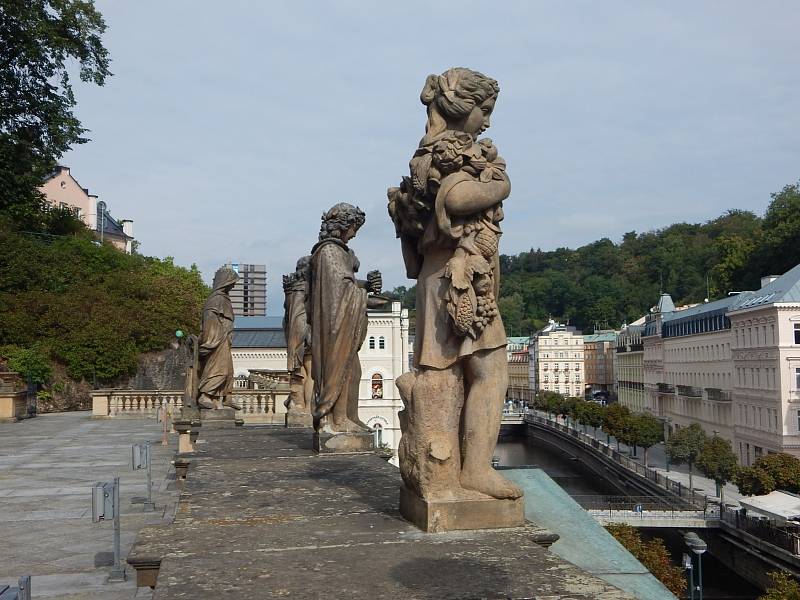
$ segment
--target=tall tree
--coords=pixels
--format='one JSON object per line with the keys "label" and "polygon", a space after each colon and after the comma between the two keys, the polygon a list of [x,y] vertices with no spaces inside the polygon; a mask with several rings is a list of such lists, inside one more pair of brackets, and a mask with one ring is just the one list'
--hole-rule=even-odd
{"label": "tall tree", "polygon": [[631,418],[630,410],[625,406],[618,403],[614,403],[607,407],[603,416],[603,428],[607,435],[615,437],[617,446],[617,451],[619,451],[620,440],[625,437],[625,430]]}
{"label": "tall tree", "polygon": [[644,450],[644,465],[647,466],[648,451],[654,445],[663,441],[663,427],[662,422],[650,414],[644,413],[633,415],[632,419],[631,436],[632,436],[631,443],[641,446]]}
{"label": "tall tree", "polygon": [[110,74],[108,54],[100,37],[107,27],[91,0],[1,0],[0,5],[0,211],[19,225],[33,227],[43,224],[43,199],[37,188],[62,155],[74,145],[86,142],[85,129],[72,111],[76,103],[68,68],[77,63],[81,81],[102,85]]}
{"label": "tall tree", "polygon": [[691,425],[680,429],[671,435],[667,443],[666,451],[671,461],[676,465],[685,464],[689,465],[689,489],[693,490],[693,469],[704,446],[707,437],[700,425],[696,423],[692,423]]}
{"label": "tall tree", "polygon": [[707,439],[697,460],[697,467],[705,476],[715,481],[717,495],[724,503],[724,486],[733,479],[738,466],[736,457],[731,448],[731,444],[728,440],[715,436]]}

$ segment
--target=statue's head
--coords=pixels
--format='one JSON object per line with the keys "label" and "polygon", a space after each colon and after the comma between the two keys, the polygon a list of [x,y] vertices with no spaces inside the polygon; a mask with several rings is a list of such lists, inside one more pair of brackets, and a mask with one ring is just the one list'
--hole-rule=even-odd
{"label": "statue's head", "polygon": [[304,256],[299,259],[296,264],[296,275],[301,278],[305,278],[308,272],[309,267],[310,265],[311,257],[309,254],[308,256]]}
{"label": "statue's head", "polygon": [[365,223],[365,213],[357,207],[347,203],[338,203],[322,215],[322,222],[319,237],[320,241],[328,239],[338,239],[345,243],[354,237],[359,228]]}
{"label": "statue's head", "polygon": [[490,118],[499,90],[497,81],[478,72],[465,68],[452,68],[439,75],[428,75],[420,99],[428,108],[428,121],[426,127],[426,138],[431,138],[448,129],[466,132],[476,137],[490,126]]}
{"label": "statue's head", "polygon": [[234,287],[238,279],[238,274],[229,267],[225,266],[217,270],[214,277],[213,285],[213,289],[228,292]]}

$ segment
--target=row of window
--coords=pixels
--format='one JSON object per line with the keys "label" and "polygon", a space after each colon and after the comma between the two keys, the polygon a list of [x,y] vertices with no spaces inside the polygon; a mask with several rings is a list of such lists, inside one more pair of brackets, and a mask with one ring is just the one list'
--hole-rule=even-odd
{"label": "row of window", "polygon": [[728,318],[720,314],[720,315],[700,317],[681,322],[673,323],[668,322],[663,325],[662,337],[671,337],[718,331],[731,328],[731,324]]}
{"label": "row of window", "polygon": [[580,345],[582,340],[580,339],[575,339],[575,340],[554,338],[542,337],[544,338],[540,338],[540,345],[547,345],[549,341],[550,345]]}
{"label": "row of window", "polygon": [[669,348],[665,350],[666,358],[674,362],[697,362],[707,360],[725,360],[730,359],[730,343],[697,346],[685,348]]}
{"label": "row of window", "polygon": [[[780,432],[778,409],[769,408],[752,405],[739,405],[736,420],[737,424],[743,425],[772,432]],[[798,431],[800,431],[800,411],[798,411]]]}
{"label": "row of window", "polygon": [[[757,389],[769,389],[773,390],[779,388],[779,377],[777,368],[736,368],[737,383],[738,387]],[[793,376],[794,390],[800,390],[800,368],[795,367],[792,374]]]}
{"label": "row of window", "polygon": [[697,385],[701,387],[730,388],[731,384],[731,373],[695,372],[679,372],[664,370],[664,381],[678,385]]}
{"label": "row of window", "polygon": [[575,396],[579,397],[584,395],[584,390],[582,386],[575,386],[571,387],[567,385],[561,386],[557,384],[550,384],[546,383],[541,387],[546,391],[551,391],[560,393],[569,396]]}
{"label": "row of window", "polygon": [[[551,358],[559,358],[563,359],[566,358],[570,358],[570,353],[560,352],[558,353],[553,353],[551,357],[551,353],[541,353],[539,357],[540,359]],[[579,353],[572,354],[572,358],[579,359],[583,359],[583,354]]]}

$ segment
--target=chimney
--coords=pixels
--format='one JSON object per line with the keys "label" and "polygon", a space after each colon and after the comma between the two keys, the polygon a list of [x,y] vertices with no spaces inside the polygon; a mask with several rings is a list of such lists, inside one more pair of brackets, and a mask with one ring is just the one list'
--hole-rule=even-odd
{"label": "chimney", "polygon": [[133,220],[123,219],[118,222],[122,225],[123,231],[126,235],[130,237],[134,237],[133,234]]}
{"label": "chimney", "polygon": [[781,276],[778,275],[769,275],[765,276],[761,276],[761,287],[762,288],[776,280]]}

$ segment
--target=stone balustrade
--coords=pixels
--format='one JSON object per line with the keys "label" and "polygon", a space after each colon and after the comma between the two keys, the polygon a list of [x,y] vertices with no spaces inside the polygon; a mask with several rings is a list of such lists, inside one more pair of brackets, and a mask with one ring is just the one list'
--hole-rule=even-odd
{"label": "stone balustrade", "polygon": [[[92,391],[93,418],[155,418],[162,407],[166,406],[169,413],[174,414],[182,407],[183,391],[135,390],[112,389]],[[278,385],[271,389],[235,389],[232,394],[234,402],[243,408],[236,413],[237,418],[243,419],[245,423],[262,424],[284,424],[286,410],[284,402],[288,394],[288,385]]]}

